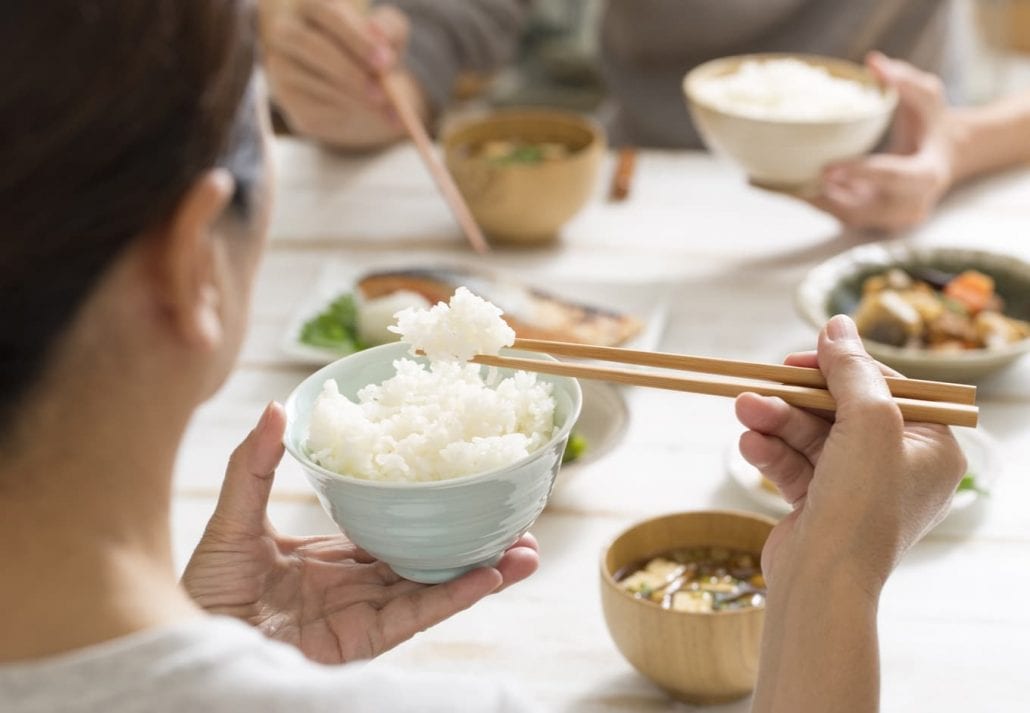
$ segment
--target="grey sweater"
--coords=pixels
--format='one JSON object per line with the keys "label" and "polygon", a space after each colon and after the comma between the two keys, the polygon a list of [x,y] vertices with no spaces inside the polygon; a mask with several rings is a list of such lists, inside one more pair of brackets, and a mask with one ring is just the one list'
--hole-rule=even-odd
{"label": "grey sweater", "polygon": [[[689,69],[709,59],[732,54],[767,51],[809,52],[860,60],[868,51],[876,49],[936,72],[942,68],[950,0],[607,0],[601,27],[601,62],[611,95],[612,109],[609,127],[613,144],[631,143],[642,146],[693,147],[700,145],[681,97],[681,79]],[[445,106],[456,77],[461,70],[490,71],[514,57],[530,0],[386,0],[406,11],[413,20],[408,65],[425,88],[435,110]]]}

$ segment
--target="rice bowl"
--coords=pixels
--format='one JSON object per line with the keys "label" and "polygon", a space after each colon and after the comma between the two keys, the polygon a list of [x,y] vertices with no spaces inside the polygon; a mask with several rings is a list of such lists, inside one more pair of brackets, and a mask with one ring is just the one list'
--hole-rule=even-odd
{"label": "rice bowl", "polygon": [[[499,468],[436,481],[400,481],[372,480],[336,473],[313,461],[304,446],[314,405],[327,379],[334,379],[343,394],[355,398],[359,390],[370,383],[377,383],[393,373],[393,361],[406,355],[407,345],[394,343],[356,353],[327,366],[305,379],[286,400],[287,428],[283,444],[292,457],[298,461],[327,513],[353,542],[387,564],[403,578],[428,583],[447,581],[477,567],[494,565],[506,549],[526,532],[544,509],[559,468],[568,437],[580,413],[583,395],[576,379],[541,375],[539,379],[551,385],[555,406],[553,436],[537,450],[522,459]],[[552,359],[540,354],[507,349],[502,354],[532,359]],[[512,376],[509,370],[499,370],[502,377]],[[429,363],[423,356],[414,360]]]}
{"label": "rice bowl", "polygon": [[[353,542],[387,564],[401,577],[428,583],[448,580],[477,567],[494,565],[545,509],[569,436],[582,406],[582,392],[574,379],[485,367],[461,361],[473,354],[499,350],[500,344],[513,342],[514,334],[494,306],[460,288],[449,305],[442,303],[429,310],[404,310],[398,314],[398,330],[410,343],[393,343],[356,353],[319,370],[303,381],[286,401],[287,423],[284,446],[299,462],[327,512]],[[546,355],[505,350],[524,358],[554,360]]]}

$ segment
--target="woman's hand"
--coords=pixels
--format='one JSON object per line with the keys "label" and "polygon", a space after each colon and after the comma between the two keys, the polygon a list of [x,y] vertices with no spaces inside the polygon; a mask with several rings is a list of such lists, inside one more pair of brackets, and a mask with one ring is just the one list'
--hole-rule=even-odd
{"label": "woman's hand", "polygon": [[390,5],[378,5],[365,15],[349,0],[299,0],[295,11],[266,19],[270,27],[266,33],[265,66],[273,98],[291,129],[296,132],[342,148],[367,149],[384,146],[403,137],[404,131],[380,85],[379,77],[388,72],[398,72],[408,101],[424,119],[429,115],[427,100],[417,81],[399,65],[408,45],[409,22],[405,13]]}
{"label": "woman's hand", "polygon": [[955,149],[942,82],[938,77],[921,71],[906,62],[890,59],[879,53],[872,53],[867,60],[868,67],[884,84],[895,88],[900,96],[892,132],[890,152],[857,158],[828,166],[823,172],[819,195],[810,201],[817,207],[832,214],[849,227],[864,229],[899,230],[913,226],[925,220],[955,180]]}
{"label": "woman's hand", "polygon": [[795,511],[775,528],[763,553],[763,569],[773,588],[802,560],[845,562],[856,579],[876,594],[904,552],[943,517],[965,469],[965,459],[950,430],[942,426],[904,422],[888,391],[881,367],[866,354],[852,320],[838,315],[821,332],[817,354],[794,355],[787,364],[820,368],[838,405],[835,420],[789,406],[780,399],[744,394],[737,401],[737,416],[749,430],[740,439],[741,454],[776,484],[785,498],[795,506]]}
{"label": "woman's hand", "polygon": [[445,584],[429,586],[404,580],[341,535],[301,538],[278,535],[266,517],[266,507],[276,468],[283,453],[284,412],[278,404],[269,405],[259,423],[231,456],[217,507],[183,575],[182,584],[197,603],[209,612],[234,616],[255,625],[269,637],[294,644],[309,658],[329,664],[374,657],[429,627],[469,607],[487,595],[530,576],[538,566],[537,542],[528,534],[511,547],[495,568],[481,568]]}

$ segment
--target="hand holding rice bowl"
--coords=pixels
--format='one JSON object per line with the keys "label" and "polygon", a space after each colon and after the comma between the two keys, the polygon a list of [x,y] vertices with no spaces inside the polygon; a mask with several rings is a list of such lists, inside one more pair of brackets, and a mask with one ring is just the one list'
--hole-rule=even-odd
{"label": "hand holding rice bowl", "polygon": [[[432,363],[424,356],[410,357],[410,344],[394,343],[356,353],[321,369],[301,383],[287,401],[286,449],[300,462],[327,512],[352,540],[407,579],[429,583],[449,580],[477,567],[493,565],[514,541],[528,530],[546,504],[570,432],[581,408],[581,393],[576,380],[499,371],[483,379],[480,367],[447,360]],[[473,435],[446,457],[440,445],[449,436],[480,425],[462,424],[462,396],[448,393],[433,411],[429,395],[441,386],[467,394],[490,388],[491,379],[495,389],[508,384],[488,408],[494,408],[509,394],[516,402],[501,406],[505,416],[487,416],[492,435]],[[343,434],[345,449],[332,441],[333,425],[350,428],[355,421],[362,423],[363,436],[354,440]],[[404,404],[405,385],[413,378],[422,392],[414,397],[418,417]],[[368,472],[335,472],[331,466],[357,463]],[[430,437],[421,439],[419,428],[439,428],[433,420],[447,423]],[[469,346],[459,338],[450,346],[450,354],[460,353]],[[482,420],[485,411],[473,403],[469,413]],[[463,471],[459,475],[448,472],[447,457]],[[539,354],[510,352],[523,358],[550,358]],[[326,396],[326,383],[332,381],[338,394]],[[314,422],[320,398],[325,412]],[[398,376],[396,364],[405,362],[404,373]],[[347,414],[334,421],[337,406]],[[359,454],[342,452],[365,447]],[[311,446],[323,446],[318,456]]]}
{"label": "hand holding rice bowl", "polygon": [[873,148],[886,131],[898,98],[893,88],[882,88],[865,68],[849,61],[809,55],[757,54],[716,59],[694,68],[684,79],[684,91],[697,128],[709,148],[734,160],[745,170],[754,184],[781,190],[801,190],[815,181],[826,164],[863,154]]}

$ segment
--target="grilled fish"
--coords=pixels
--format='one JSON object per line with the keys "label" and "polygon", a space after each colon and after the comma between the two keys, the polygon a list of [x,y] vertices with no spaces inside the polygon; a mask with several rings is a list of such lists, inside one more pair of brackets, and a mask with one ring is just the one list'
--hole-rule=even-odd
{"label": "grilled fish", "polygon": [[606,346],[616,346],[624,343],[639,333],[644,325],[635,317],[606,309],[572,302],[544,291],[489,274],[458,268],[427,268],[369,273],[358,281],[357,290],[363,299],[375,299],[403,290],[419,294],[432,304],[448,301],[458,286],[462,286],[499,307],[504,313],[504,318],[520,338],[554,340]]}

